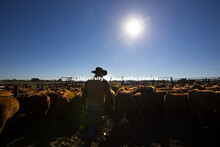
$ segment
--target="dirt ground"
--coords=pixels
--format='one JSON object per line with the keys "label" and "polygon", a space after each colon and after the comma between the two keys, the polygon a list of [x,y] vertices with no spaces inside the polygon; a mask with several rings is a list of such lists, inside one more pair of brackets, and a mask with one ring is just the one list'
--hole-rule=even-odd
{"label": "dirt ground", "polygon": [[[132,124],[124,118],[119,122],[117,124],[112,118],[108,117],[104,117],[102,120],[101,127],[96,139],[91,146],[116,147],[136,147],[176,147],[215,146],[220,146],[218,134],[220,129],[216,126],[212,126],[208,128],[201,128],[197,120],[193,122],[186,120],[179,120],[165,121],[149,119],[144,122],[140,123],[138,121]],[[75,123],[67,121],[58,121],[54,122],[46,120],[39,120],[35,121],[25,118],[14,120],[9,120],[5,128],[0,136],[0,146],[27,146],[31,147],[38,146],[50,146],[55,147],[72,146],[79,147],[84,145],[86,136],[86,130],[84,125],[80,123]]]}

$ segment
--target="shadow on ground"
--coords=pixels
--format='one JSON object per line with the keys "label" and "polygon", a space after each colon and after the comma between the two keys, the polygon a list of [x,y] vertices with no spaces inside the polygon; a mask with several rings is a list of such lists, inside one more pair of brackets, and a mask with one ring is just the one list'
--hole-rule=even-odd
{"label": "shadow on ground", "polygon": [[[139,146],[162,147],[180,147],[184,146],[188,147],[201,146],[220,146],[218,135],[219,129],[218,125],[213,125],[208,128],[204,128],[200,127],[198,121],[193,122],[185,120],[173,120],[168,122],[159,120],[154,120],[150,119],[143,123],[137,122],[133,124],[129,123],[126,119],[122,119],[119,123],[115,123],[112,119],[105,117],[101,125],[101,130],[96,140],[93,144],[93,146],[114,147],[125,146]],[[86,133],[83,125],[81,124],[68,121],[60,121],[54,122],[46,120],[41,120],[33,121],[30,119],[23,118],[23,119],[12,120],[8,121],[7,125],[0,136],[0,146],[83,146]]]}

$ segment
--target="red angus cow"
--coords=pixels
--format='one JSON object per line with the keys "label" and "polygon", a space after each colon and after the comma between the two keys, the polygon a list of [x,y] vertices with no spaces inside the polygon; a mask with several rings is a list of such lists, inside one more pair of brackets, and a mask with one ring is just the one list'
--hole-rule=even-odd
{"label": "red angus cow", "polygon": [[132,105],[132,109],[131,107],[132,111],[132,121],[133,123],[137,121],[138,120],[140,120],[137,118],[140,118],[143,123],[145,121],[144,112],[143,112],[145,107],[144,98],[142,94],[140,93],[142,92],[140,92],[133,94],[131,97]]}
{"label": "red angus cow", "polygon": [[83,94],[81,90],[79,90],[75,95],[75,97],[71,99],[69,103],[68,104],[69,110],[69,114],[68,118],[72,121],[77,122],[81,121],[84,116],[84,113],[82,113],[83,108],[85,108],[86,102],[84,98],[83,99]]}
{"label": "red angus cow", "polygon": [[171,118],[175,119],[176,118],[181,119],[185,119],[189,118],[190,114],[190,107],[188,99],[186,93],[169,93],[164,96],[165,111],[165,119],[168,120]]}
{"label": "red angus cow", "polygon": [[152,109],[153,107],[152,112],[152,116],[156,119],[164,119],[164,110],[165,112],[164,107],[164,96],[168,93],[165,91],[157,90],[153,93],[152,98]]}
{"label": "red angus cow", "polygon": [[202,90],[206,90],[207,89],[202,86],[198,84],[195,84],[190,87],[191,90],[196,89]]}
{"label": "red angus cow", "polygon": [[58,108],[59,106],[60,111],[59,109],[60,117],[61,119],[65,119],[65,120],[69,118],[70,116],[71,105],[70,103],[75,100],[75,93],[65,89],[66,90],[61,91],[63,92],[61,94],[60,92],[61,98],[60,100],[59,98],[56,104]]}
{"label": "red angus cow", "polygon": [[22,99],[20,99],[21,107],[26,113],[33,117],[44,118],[47,114],[48,111],[50,107],[50,97],[45,94],[36,94],[32,95],[25,97]]}
{"label": "red angus cow", "polygon": [[117,120],[120,121],[123,116],[127,116],[126,117],[127,120],[131,120],[131,99],[132,91],[126,91],[123,89],[119,89],[119,90],[116,95],[115,100],[115,111],[117,116]]}
{"label": "red angus cow", "polygon": [[117,85],[111,87],[114,92],[116,93],[120,87]]}
{"label": "red angus cow", "polygon": [[6,90],[0,90],[0,96],[12,96],[13,95],[10,91]]}
{"label": "red angus cow", "polygon": [[19,101],[15,98],[11,96],[12,97],[0,97],[0,133],[1,133],[5,125],[7,120],[10,118],[12,118],[15,113],[18,112],[19,108]]}
{"label": "red angus cow", "polygon": [[[153,105],[152,101],[153,99],[152,100],[153,96],[154,91],[155,93],[155,88],[152,86],[149,86],[145,87],[138,87],[140,88],[135,91],[140,92],[141,92],[141,94],[143,101],[143,111],[144,115],[146,118],[150,118],[152,117]],[[136,99],[133,99],[132,102],[133,104],[133,101]]]}
{"label": "red angus cow", "polygon": [[65,102],[62,98],[61,95],[56,92],[52,91],[44,93],[50,97],[50,109],[49,109],[47,117],[53,120],[55,120],[60,117],[61,114],[60,113],[65,104]]}
{"label": "red angus cow", "polygon": [[194,112],[202,125],[202,126],[206,126],[210,119],[209,117],[213,114],[214,114],[215,110],[215,92],[208,90],[190,90],[188,94],[188,98]]}

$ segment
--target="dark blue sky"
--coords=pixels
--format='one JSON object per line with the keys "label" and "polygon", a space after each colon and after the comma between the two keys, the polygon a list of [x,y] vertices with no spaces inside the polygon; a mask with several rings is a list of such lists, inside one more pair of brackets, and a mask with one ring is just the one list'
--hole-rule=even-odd
{"label": "dark blue sky", "polygon": [[[88,0],[38,0],[34,1],[26,0],[0,0],[0,79],[12,78],[23,79],[29,79],[33,77],[37,77],[43,79],[57,79],[63,76],[93,76],[91,72],[95,67],[100,66],[108,70],[109,76],[160,76],[187,77],[220,76],[220,1],[218,0],[110,0],[102,0],[98,1]],[[122,25],[130,16],[145,19],[145,29],[142,35],[134,40],[130,40],[127,36],[120,37],[123,32]]]}

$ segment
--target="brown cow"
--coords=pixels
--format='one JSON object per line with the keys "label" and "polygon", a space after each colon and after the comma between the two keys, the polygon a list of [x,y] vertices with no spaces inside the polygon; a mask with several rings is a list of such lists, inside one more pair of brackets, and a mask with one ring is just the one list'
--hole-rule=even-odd
{"label": "brown cow", "polygon": [[19,108],[19,101],[15,98],[11,96],[12,97],[0,97],[0,133],[1,133],[5,125],[7,120],[9,119],[7,118],[12,118],[15,113],[18,112]]}
{"label": "brown cow", "polygon": [[200,122],[203,127],[207,126],[208,125],[208,121],[210,121],[210,116],[211,116],[214,114],[215,110],[215,96],[216,96],[215,92],[208,90],[200,90],[196,89],[198,90],[193,90],[189,91],[188,95],[189,101],[191,105],[193,110]]}
{"label": "brown cow", "polygon": [[[135,103],[136,99],[132,99],[132,105],[133,103],[140,104],[140,108],[137,109],[140,109],[141,108],[145,117],[147,118],[151,118],[152,116],[153,107],[152,100],[153,96],[152,98],[154,91],[155,93],[155,88],[153,86],[150,86],[146,87],[140,87],[135,91],[133,93],[137,92],[141,92],[141,95],[143,103],[142,106],[140,102],[139,99],[137,103],[136,101]],[[138,107],[137,105],[136,107]]]}
{"label": "brown cow", "polygon": [[58,93],[58,95],[59,93],[61,97],[57,97],[57,99],[55,104],[55,108],[56,110],[54,111],[60,111],[56,114],[58,118],[66,120],[69,118],[70,114],[71,104],[70,104],[71,102],[72,104],[75,99],[76,94],[73,92],[69,90],[63,89],[65,90],[59,90]]}
{"label": "brown cow", "polygon": [[120,87],[121,86],[115,85],[111,87],[114,92],[116,93]]}
{"label": "brown cow", "polygon": [[161,91],[165,91],[169,93],[186,93],[188,90],[184,88],[178,88],[174,87],[176,88],[167,87],[165,88],[158,88],[157,90]]}
{"label": "brown cow", "polygon": [[164,96],[165,111],[165,120],[174,119],[178,118],[179,119],[185,118],[183,119],[189,118],[190,111],[190,107],[188,99],[186,93],[169,93]]}
{"label": "brown cow", "polygon": [[35,95],[30,95],[20,99],[20,101],[21,107],[26,114],[28,114],[33,117],[44,118],[47,114],[48,111],[50,107],[50,97],[45,94],[33,94]]}
{"label": "brown cow", "polygon": [[169,93],[183,93],[182,89],[173,89],[171,90],[165,90]]}
{"label": "brown cow", "polygon": [[167,91],[157,90],[153,93],[152,98],[152,109],[153,107],[152,112],[152,114],[155,119],[160,119],[160,120],[164,119],[164,97],[167,93]]}
{"label": "brown cow", "polygon": [[157,88],[157,90],[167,91],[172,90],[174,89],[169,87],[165,87],[163,88]]}
{"label": "brown cow", "polygon": [[19,89],[20,94],[27,95],[32,95],[36,94],[39,90],[38,88],[26,88],[22,89]]}
{"label": "brown cow", "polygon": [[123,116],[125,116],[127,120],[131,120],[131,99],[132,91],[127,91],[123,89],[119,89],[115,97],[115,110],[117,117],[117,121],[120,121]]}
{"label": "brown cow", "polygon": [[50,97],[50,110],[49,108],[47,117],[53,120],[56,120],[58,116],[59,118],[61,114],[59,113],[61,112],[63,107],[65,106],[65,102],[64,99],[62,99],[61,95],[56,92],[52,91],[44,93]]}
{"label": "brown cow", "polygon": [[76,122],[80,122],[84,121],[85,113],[86,100],[83,96],[83,93],[80,89],[75,95],[75,97],[71,99],[69,103],[68,104],[69,110],[69,114],[68,118],[72,121]]}
{"label": "brown cow", "polygon": [[215,95],[214,102],[213,103],[215,104],[213,104],[215,108],[216,117],[215,120],[216,118],[216,123],[218,123],[219,125],[220,119],[220,91],[215,91]]}
{"label": "brown cow", "polygon": [[206,87],[207,90],[217,91],[220,91],[220,87],[217,85],[212,85],[214,86]]}
{"label": "brown cow", "polygon": [[159,88],[166,88],[168,87],[164,84],[156,84],[158,85],[154,85],[154,87]]}
{"label": "brown cow", "polygon": [[73,92],[69,90],[65,90],[65,92],[64,90],[62,94],[61,94],[64,99],[65,99],[68,104],[72,98],[73,99],[75,96],[75,92]]}
{"label": "brown cow", "polygon": [[83,105],[82,92],[79,88],[77,92],[73,92],[72,90],[63,89],[61,89],[56,92],[52,91],[46,93],[46,95],[48,95],[50,97],[51,103],[50,109],[48,113],[48,117],[54,121],[58,119],[64,120],[68,120],[68,119],[72,120],[76,119],[74,117],[81,109]]}
{"label": "brown cow", "polygon": [[10,91],[6,90],[0,90],[0,95],[1,97],[6,96],[12,96],[13,95]]}
{"label": "brown cow", "polygon": [[188,93],[188,92],[190,89],[186,87],[183,87],[179,88],[174,88],[174,90],[181,90],[180,94],[181,92],[184,93]]}
{"label": "brown cow", "polygon": [[75,102],[76,99],[75,98],[76,95],[75,92],[71,92],[70,90],[65,90],[63,94],[61,94],[62,98],[62,102],[64,102],[60,111],[62,118],[66,120],[70,117],[70,111],[72,107],[71,108],[70,102],[72,102],[70,101]]}
{"label": "brown cow", "polygon": [[131,107],[132,111],[132,121],[133,123],[138,120],[139,117],[143,123],[144,121],[145,123],[144,111],[143,113],[145,105],[144,98],[144,96],[140,93],[142,92],[137,92],[139,93],[136,93],[131,96],[132,104],[132,109]]}
{"label": "brown cow", "polygon": [[205,90],[205,88],[199,84],[195,84],[191,86],[190,89],[193,90],[194,89]]}

